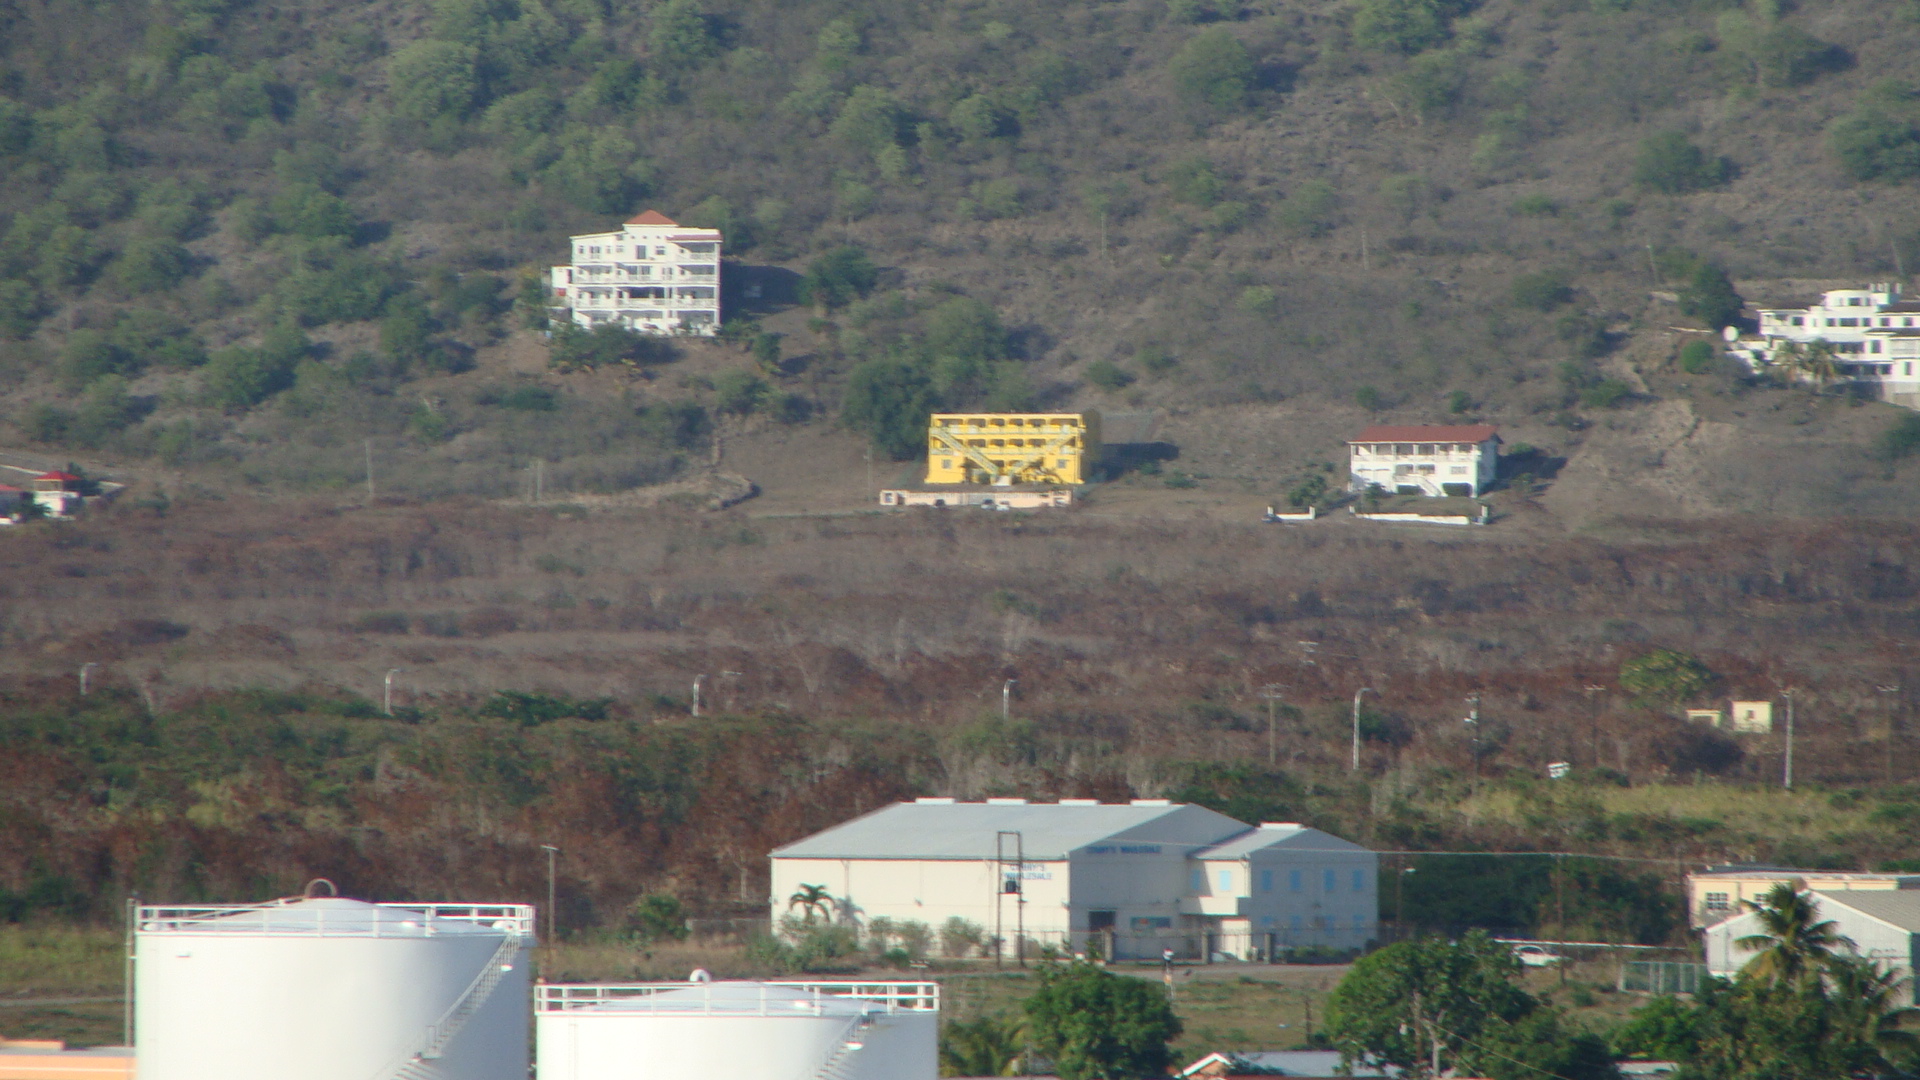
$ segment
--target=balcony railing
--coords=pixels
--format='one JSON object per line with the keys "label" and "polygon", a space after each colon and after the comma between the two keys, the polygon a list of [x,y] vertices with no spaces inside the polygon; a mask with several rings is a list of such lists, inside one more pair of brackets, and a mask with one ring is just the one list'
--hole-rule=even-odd
{"label": "balcony railing", "polygon": [[[938,1012],[940,984],[929,982],[803,982],[795,981],[746,984],[708,983],[618,984],[544,984],[536,987],[536,1012],[561,1012],[618,1003],[629,1010],[698,1015],[790,1015],[807,1007],[817,1010],[826,999],[858,1000],[882,1005],[887,1012]],[[797,1001],[787,997],[768,995],[774,987],[807,993],[809,1000]],[[680,995],[664,1000],[651,1000],[666,992],[704,990],[699,996]]]}
{"label": "balcony railing", "polygon": [[140,907],[137,913],[139,930],[150,933],[221,933],[225,934],[393,937],[430,935],[432,920],[449,920],[524,935],[534,933],[534,907],[521,904],[438,904],[382,903],[374,906],[389,911],[416,914],[422,920],[416,927],[394,922],[364,908],[297,907],[297,900],[257,904],[222,904]]}

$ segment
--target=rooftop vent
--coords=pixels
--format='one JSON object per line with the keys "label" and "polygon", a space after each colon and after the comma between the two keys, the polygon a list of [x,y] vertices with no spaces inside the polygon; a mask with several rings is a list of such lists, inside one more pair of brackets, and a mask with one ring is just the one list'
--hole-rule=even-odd
{"label": "rooftop vent", "polygon": [[952,805],[955,801],[954,797],[919,797],[914,800],[915,804],[922,805]]}
{"label": "rooftop vent", "polygon": [[990,798],[985,800],[987,805],[999,805],[1003,806],[1022,805],[1027,805],[1028,800],[1024,798]]}
{"label": "rooftop vent", "polygon": [[1057,803],[1062,806],[1096,806],[1100,805],[1099,800],[1095,799],[1062,798]]}
{"label": "rooftop vent", "polygon": [[1170,799],[1133,799],[1129,804],[1135,806],[1164,807],[1174,805]]}
{"label": "rooftop vent", "polygon": [[1262,822],[1260,826],[1263,829],[1300,829],[1304,828],[1303,824],[1292,822]]}

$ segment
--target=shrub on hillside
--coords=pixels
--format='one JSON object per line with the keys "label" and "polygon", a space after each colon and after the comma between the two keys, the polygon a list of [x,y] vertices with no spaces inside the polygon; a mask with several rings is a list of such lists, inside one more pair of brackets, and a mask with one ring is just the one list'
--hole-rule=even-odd
{"label": "shrub on hillside", "polygon": [[1573,289],[1566,273],[1558,268],[1532,273],[1522,274],[1515,278],[1510,291],[1513,302],[1518,306],[1541,312],[1550,311],[1573,300]]}
{"label": "shrub on hillside", "polygon": [[1678,364],[1683,372],[1693,375],[1703,375],[1711,373],[1715,369],[1718,350],[1711,341],[1699,339],[1688,340],[1678,353]]}
{"label": "shrub on hillside", "polygon": [[1447,39],[1450,21],[1464,11],[1468,5],[1457,0],[1362,0],[1354,12],[1352,27],[1355,42],[1365,48],[1411,55],[1438,44]]}
{"label": "shrub on hillside", "polygon": [[1255,80],[1255,63],[1246,46],[1227,27],[1215,26],[1197,33],[1185,43],[1169,62],[1168,71],[1176,91],[1189,102],[1225,112],[1244,108],[1248,103]]}
{"label": "shrub on hillside", "polygon": [[895,460],[907,460],[919,454],[925,445],[927,420],[938,400],[927,374],[916,365],[898,359],[878,358],[861,362],[852,369],[843,401],[842,420],[847,426],[866,435],[873,446]]}
{"label": "shrub on hillside", "polygon": [[1732,174],[1732,163],[1724,158],[1713,157],[1678,131],[1664,131],[1642,140],[1636,155],[1633,172],[1635,183],[1648,190],[1677,195],[1718,187],[1728,181]]}
{"label": "shrub on hillside", "polygon": [[1725,269],[1716,263],[1702,261],[1695,266],[1679,293],[1680,307],[1685,314],[1698,319],[1717,331],[1736,322],[1744,308],[1744,300],[1736,291]]}
{"label": "shrub on hillside", "polygon": [[1850,179],[1897,182],[1920,175],[1920,105],[1911,86],[1890,80],[1877,83],[1859,98],[1852,111],[1835,122],[1828,131],[1829,146]]}
{"label": "shrub on hillside", "polygon": [[846,245],[828,252],[810,262],[800,284],[800,293],[823,311],[845,306],[871,292],[878,280],[878,269],[861,247]]}

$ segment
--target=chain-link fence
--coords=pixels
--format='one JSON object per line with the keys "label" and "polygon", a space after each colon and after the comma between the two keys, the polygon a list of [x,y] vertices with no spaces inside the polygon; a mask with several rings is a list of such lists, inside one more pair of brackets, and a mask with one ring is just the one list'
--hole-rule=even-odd
{"label": "chain-link fence", "polygon": [[1708,975],[1706,965],[1680,962],[1629,961],[1622,964],[1618,984],[1619,991],[1655,994],[1695,994]]}

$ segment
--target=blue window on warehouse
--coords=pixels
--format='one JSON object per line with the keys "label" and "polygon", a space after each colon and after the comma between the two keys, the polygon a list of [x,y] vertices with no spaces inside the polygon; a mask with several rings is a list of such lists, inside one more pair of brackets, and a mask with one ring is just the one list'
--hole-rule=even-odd
{"label": "blue window on warehouse", "polygon": [[1297,870],[1293,870],[1289,872],[1289,886],[1291,891],[1296,892],[1301,892],[1303,885],[1302,871]]}
{"label": "blue window on warehouse", "polygon": [[1261,889],[1262,892],[1269,892],[1273,891],[1273,872],[1270,870],[1262,870],[1260,875]]}
{"label": "blue window on warehouse", "polygon": [[1191,889],[1196,893],[1201,893],[1205,891],[1205,871],[1200,869],[1194,869],[1191,875]]}
{"label": "blue window on warehouse", "polygon": [[1231,893],[1233,889],[1232,871],[1228,870],[1220,870],[1217,874],[1218,885],[1219,889],[1222,893]]}
{"label": "blue window on warehouse", "polygon": [[1323,892],[1330,893],[1336,890],[1336,871],[1332,869],[1327,869],[1323,871]]}
{"label": "blue window on warehouse", "polygon": [[1353,891],[1358,892],[1364,891],[1365,887],[1365,871],[1362,869],[1356,869],[1352,871],[1352,887]]}

